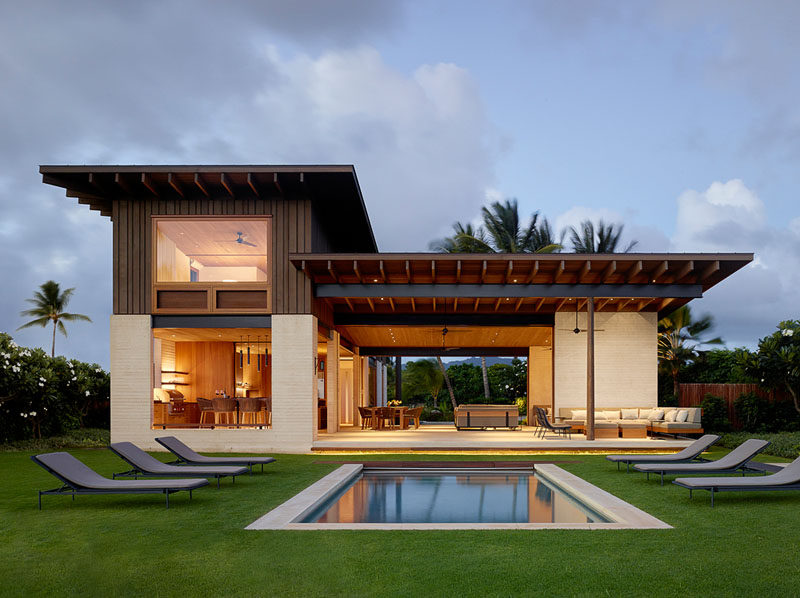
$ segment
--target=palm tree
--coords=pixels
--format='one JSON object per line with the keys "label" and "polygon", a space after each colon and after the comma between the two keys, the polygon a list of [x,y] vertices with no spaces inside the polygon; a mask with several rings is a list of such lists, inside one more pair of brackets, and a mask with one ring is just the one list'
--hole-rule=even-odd
{"label": "palm tree", "polygon": [[39,291],[34,292],[34,298],[25,300],[35,306],[31,309],[22,311],[19,315],[35,318],[29,322],[20,326],[17,330],[38,325],[45,328],[52,321],[53,327],[51,357],[54,357],[56,330],[57,328],[66,338],[67,334],[64,322],[68,322],[81,320],[92,322],[87,315],[68,313],[64,311],[75,289],[73,288],[67,289],[62,292],[58,283],[51,280],[42,284]]}
{"label": "palm tree", "polygon": [[697,356],[699,346],[709,344],[719,344],[723,342],[721,338],[705,339],[701,336],[713,327],[713,318],[708,313],[697,320],[693,320],[689,306],[682,306],[658,322],[658,355],[661,369],[671,375],[673,380],[673,393],[677,398],[679,391],[678,376],[682,367]]}
{"label": "palm tree", "polygon": [[[563,232],[564,237],[568,231],[574,253],[616,253],[618,244],[625,225],[606,224],[600,219],[596,228],[593,222],[586,220],[581,223],[578,230],[572,226]],[[620,253],[628,253],[634,249],[639,241],[633,240]]]}
{"label": "palm tree", "polygon": [[495,202],[489,207],[482,207],[483,225],[475,228],[470,224],[464,225],[457,221],[453,226],[455,235],[432,242],[429,246],[432,250],[450,253],[551,253],[561,250],[561,245],[555,242],[550,225],[546,218],[539,218],[539,213],[535,211],[526,226],[520,222],[517,199],[510,199],[503,202]]}
{"label": "palm tree", "polygon": [[[559,251],[562,247],[554,240],[551,226],[545,217],[539,219],[539,213],[535,211],[526,226],[520,222],[517,199],[508,199],[504,202],[493,202],[489,208],[483,206],[482,211],[483,225],[475,228],[470,224],[464,225],[457,221],[453,226],[455,235],[431,243],[430,248],[438,251],[450,253],[551,253]],[[490,398],[487,364],[485,356],[481,356],[481,366],[485,398]]]}

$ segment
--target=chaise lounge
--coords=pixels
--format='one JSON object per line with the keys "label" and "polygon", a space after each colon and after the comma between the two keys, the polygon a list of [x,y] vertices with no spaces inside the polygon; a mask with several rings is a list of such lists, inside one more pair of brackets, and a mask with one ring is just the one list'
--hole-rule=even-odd
{"label": "chaise lounge", "polygon": [[57,489],[42,491],[38,491],[39,511],[42,507],[40,496],[61,494],[72,495],[73,501],[76,494],[126,494],[163,493],[166,498],[166,507],[169,508],[169,494],[183,490],[188,491],[191,500],[192,491],[208,484],[208,480],[183,479],[161,480],[117,480],[105,478],[68,453],[64,452],[56,452],[31,456],[32,460],[62,482],[63,486]]}
{"label": "chaise lounge", "polygon": [[696,440],[691,444],[679,452],[669,455],[643,455],[631,454],[607,455],[605,459],[617,463],[618,471],[620,468],[620,462],[626,464],[626,472],[629,472],[631,464],[654,463],[676,463],[703,462],[708,461],[700,456],[705,451],[711,446],[718,441],[720,437],[716,435],[707,434]]}
{"label": "chaise lounge", "polygon": [[155,476],[162,477],[195,477],[216,478],[218,489],[220,486],[220,478],[230,476],[235,484],[235,477],[248,472],[248,467],[224,466],[198,466],[194,465],[180,466],[164,463],[153,457],[132,443],[128,442],[111,443],[108,448],[133,467],[130,471],[112,474],[114,478],[119,477]]}
{"label": "chaise lounge", "polygon": [[210,457],[198,454],[184,443],[175,437],[171,436],[154,438],[156,441],[163,446],[178,458],[174,463],[183,463],[191,465],[236,465],[248,467],[252,473],[253,465],[260,464],[262,473],[265,464],[275,462],[275,458],[269,457],[236,456],[226,457]]}
{"label": "chaise lounge", "polygon": [[771,442],[758,439],[748,439],[734,450],[717,460],[698,463],[659,463],[634,465],[634,469],[646,473],[649,480],[649,473],[660,473],[662,486],[665,474],[700,474],[709,473],[718,474],[755,472],[763,473],[762,471],[747,467],[749,461],[768,446]]}
{"label": "chaise lounge", "polygon": [[715,477],[699,478],[678,478],[672,482],[689,490],[691,499],[693,490],[709,490],[711,494],[711,506],[714,507],[714,493],[721,491],[762,491],[785,490],[800,490],[800,457],[784,467],[781,471],[762,477],[738,478]]}

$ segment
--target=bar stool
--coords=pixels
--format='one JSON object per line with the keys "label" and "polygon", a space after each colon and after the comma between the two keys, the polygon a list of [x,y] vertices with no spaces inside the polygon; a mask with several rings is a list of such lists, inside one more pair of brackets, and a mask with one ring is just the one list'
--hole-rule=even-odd
{"label": "bar stool", "polygon": [[260,409],[259,418],[261,422],[268,426],[271,426],[271,420],[272,402],[271,397],[259,397],[258,400],[260,404]]}
{"label": "bar stool", "polygon": [[215,419],[215,424],[219,424],[221,419],[225,419],[224,424],[235,424],[236,399],[232,398],[215,398],[212,401]]}
{"label": "bar stool", "polygon": [[261,410],[260,400],[257,398],[238,398],[239,405],[240,423],[245,424],[258,424],[258,417]]}
{"label": "bar stool", "polygon": [[215,423],[214,408],[211,400],[199,397],[196,400],[198,404],[200,411],[200,424]]}

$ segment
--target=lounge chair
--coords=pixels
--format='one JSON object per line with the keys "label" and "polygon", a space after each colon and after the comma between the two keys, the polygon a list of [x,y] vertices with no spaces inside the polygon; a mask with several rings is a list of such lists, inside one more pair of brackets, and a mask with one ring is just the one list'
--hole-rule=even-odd
{"label": "lounge chair", "polygon": [[109,448],[121,458],[133,467],[130,471],[112,474],[114,478],[119,477],[155,476],[162,477],[195,477],[216,478],[218,489],[220,486],[220,478],[230,476],[235,484],[235,477],[248,472],[248,467],[224,466],[178,466],[164,463],[153,457],[129,441],[109,444]]}
{"label": "lounge chair", "polygon": [[709,490],[711,494],[711,506],[714,507],[714,493],[718,491],[761,491],[784,490],[800,490],[800,456],[776,473],[762,477],[736,478],[724,477],[678,478],[672,482],[689,490],[691,499],[693,490]]}
{"label": "lounge chair", "polygon": [[705,462],[707,460],[699,456],[712,445],[718,441],[720,436],[708,434],[701,437],[677,453],[669,455],[637,455],[633,454],[607,455],[605,459],[617,463],[619,471],[621,462],[626,464],[626,472],[628,472],[631,464],[648,463],[674,463]]}
{"label": "lounge chair", "polygon": [[105,478],[68,453],[64,452],[56,452],[31,456],[33,461],[64,483],[61,488],[38,492],[39,509],[41,510],[41,496],[45,494],[72,494],[73,501],[76,494],[122,494],[163,493],[166,498],[166,507],[169,508],[169,494],[183,490],[188,491],[191,499],[192,491],[208,484],[208,480],[183,479],[161,480],[117,480]]}
{"label": "lounge chair", "polygon": [[565,436],[571,439],[571,425],[567,424],[552,424],[548,419],[546,411],[542,408],[538,407],[534,407],[537,417],[538,427],[535,434],[543,438],[546,432],[550,431],[560,435]]}
{"label": "lounge chair", "polygon": [[662,486],[665,474],[721,474],[742,472],[743,476],[747,471],[764,473],[762,471],[747,467],[747,463],[756,455],[765,449],[771,442],[758,439],[748,439],[734,450],[717,460],[698,463],[659,463],[634,465],[634,469],[646,473],[649,480],[649,473],[660,473]]}
{"label": "lounge chair", "polygon": [[226,457],[209,457],[198,454],[177,438],[172,436],[154,438],[156,441],[167,449],[179,459],[173,463],[183,463],[193,465],[236,465],[249,467],[252,474],[253,465],[260,464],[262,473],[265,464],[275,462],[275,458],[269,457],[236,456]]}

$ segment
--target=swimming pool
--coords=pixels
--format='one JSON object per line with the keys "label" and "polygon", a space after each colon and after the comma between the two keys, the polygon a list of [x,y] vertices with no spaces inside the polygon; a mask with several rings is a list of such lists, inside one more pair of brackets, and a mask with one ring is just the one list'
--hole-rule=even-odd
{"label": "swimming pool", "polygon": [[529,470],[525,471],[465,470],[429,470],[397,469],[393,470],[365,470],[350,483],[329,497],[300,521],[306,523],[575,523],[608,522],[606,518]]}
{"label": "swimming pool", "polygon": [[667,529],[671,526],[553,464],[537,464],[535,470],[476,469],[413,469],[371,470],[360,464],[345,464],[247,526],[248,530],[361,530],[552,529]]}

